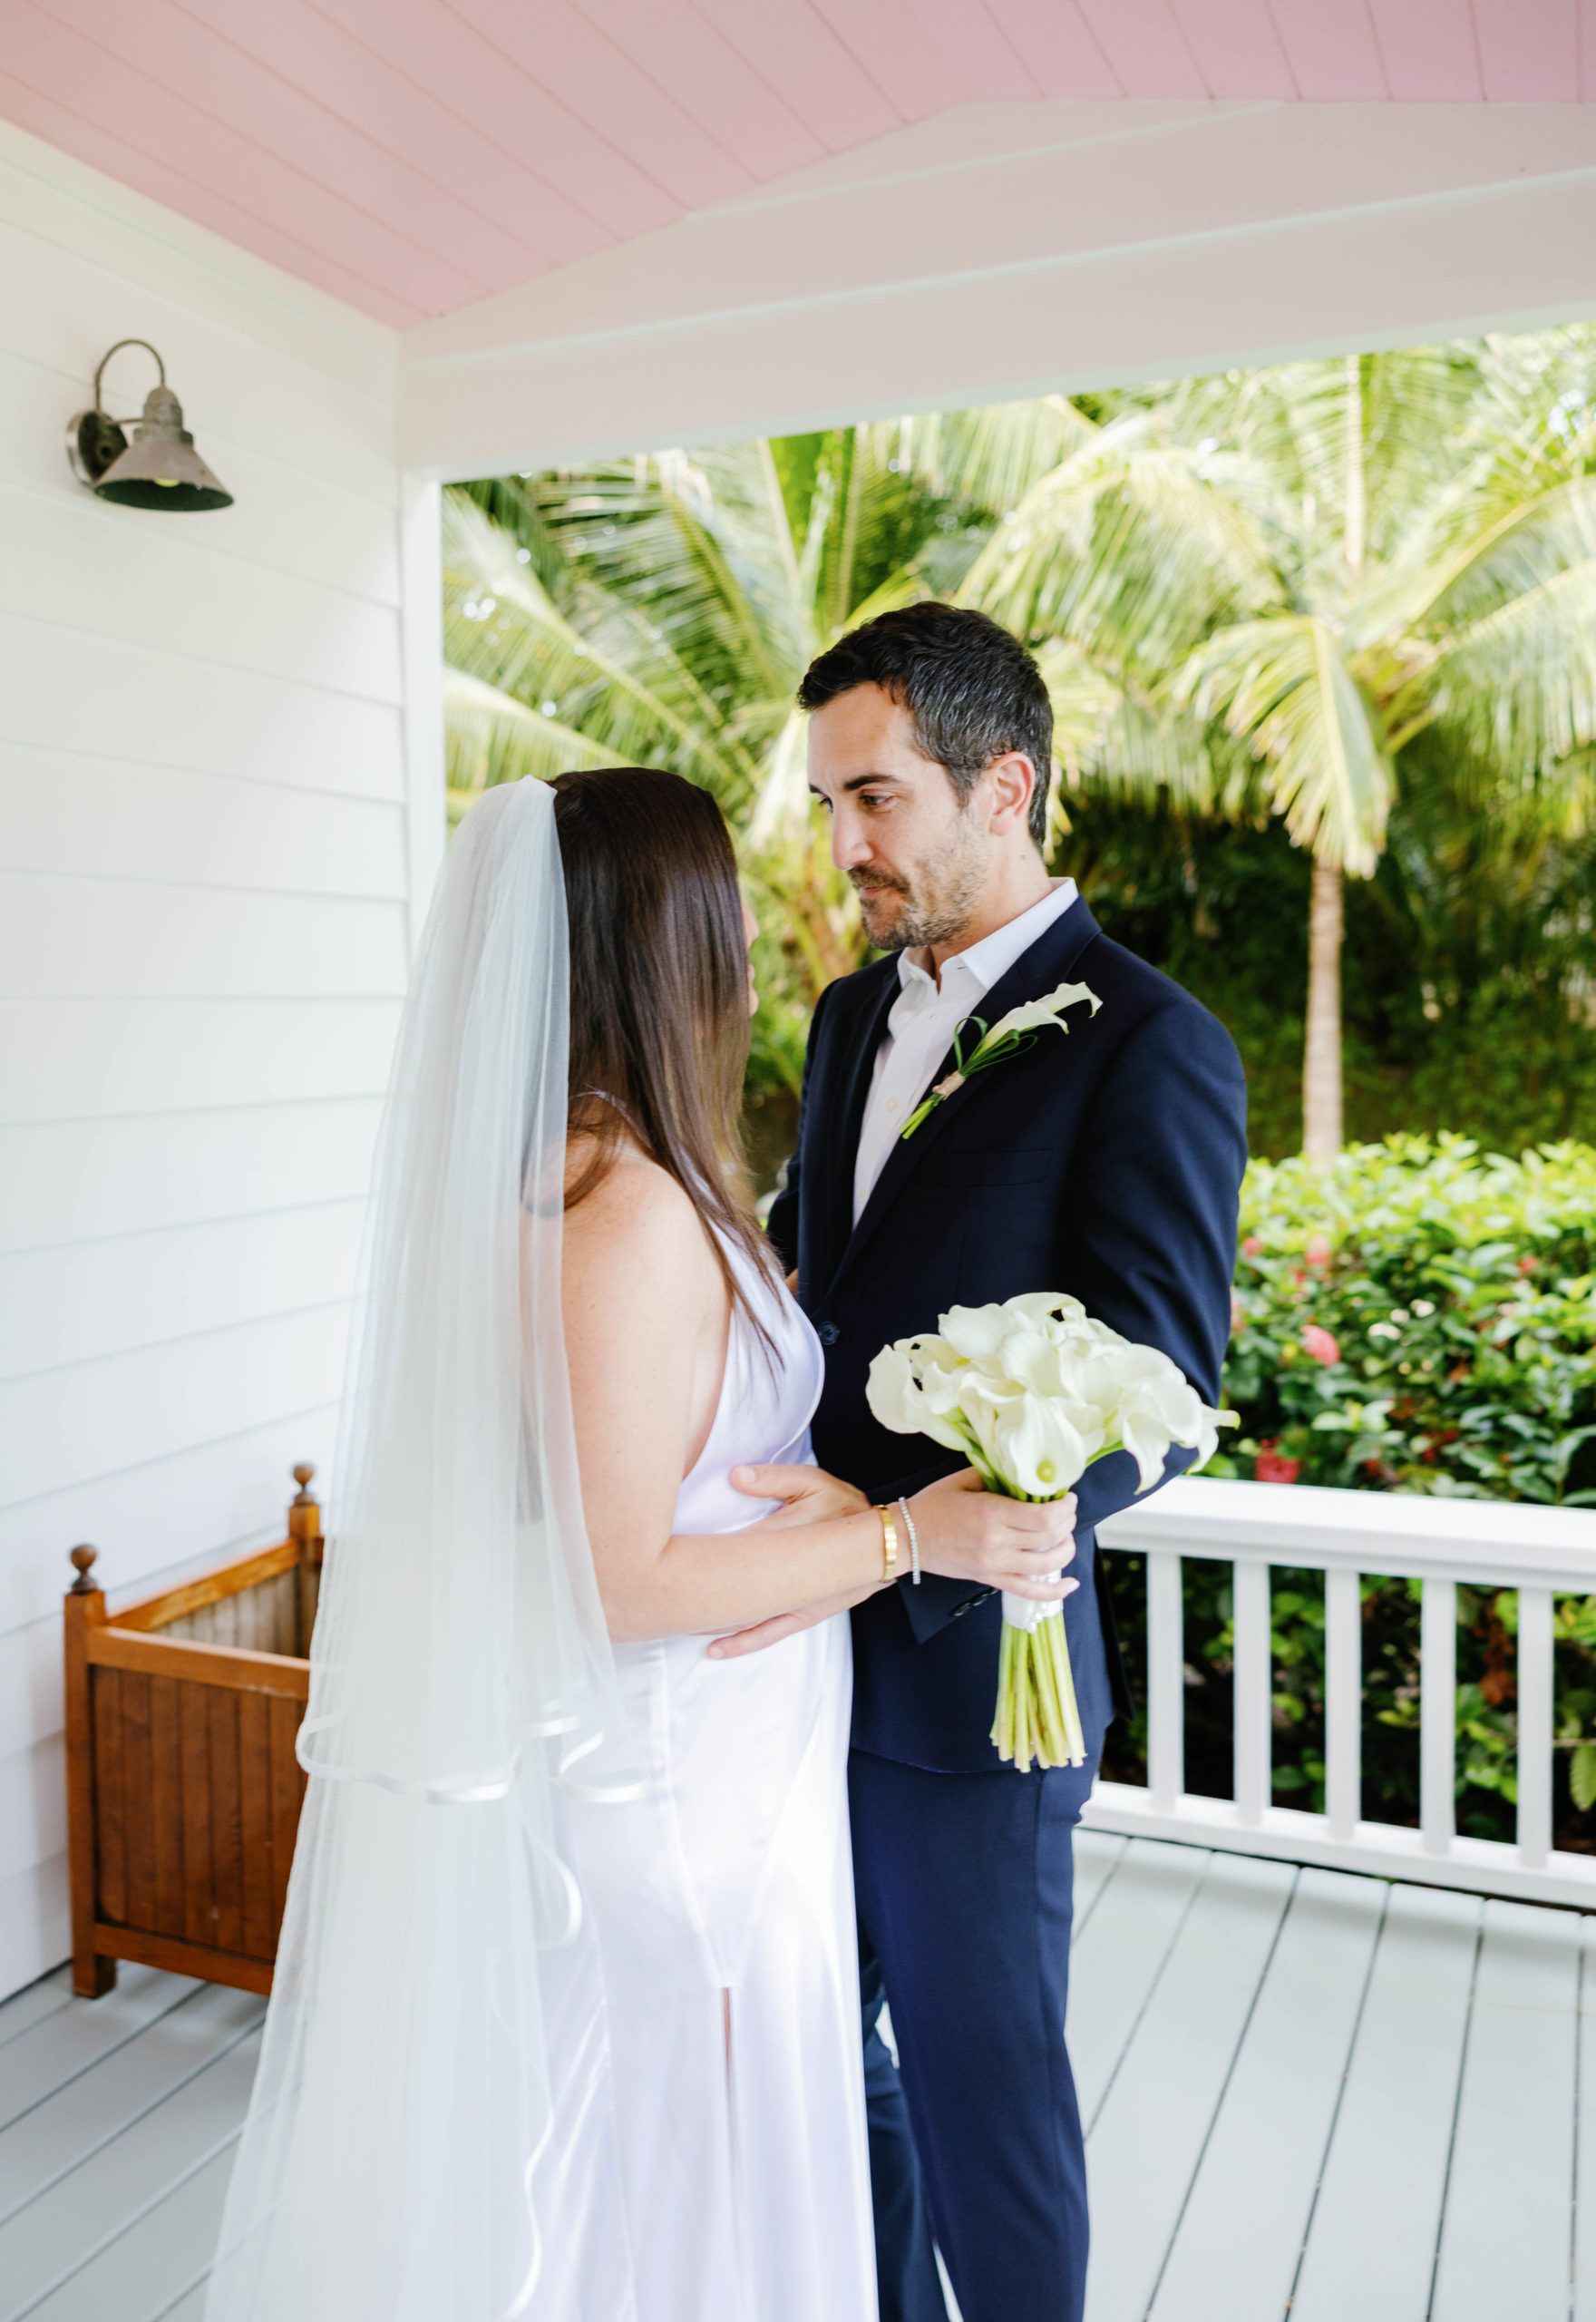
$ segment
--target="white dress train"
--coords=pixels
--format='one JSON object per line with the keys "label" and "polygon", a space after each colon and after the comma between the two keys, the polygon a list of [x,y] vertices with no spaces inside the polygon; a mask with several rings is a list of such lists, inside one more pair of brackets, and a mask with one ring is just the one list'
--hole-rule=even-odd
{"label": "white dress train", "polygon": [[[586,1939],[546,1958],[550,2021],[606,2027],[584,2036],[589,2054],[555,2055],[556,2121],[541,2169],[545,2295],[595,2322],[876,2322],[877,2307],[861,2045],[855,1921],[844,1783],[851,1702],[851,1640],[845,1615],[744,1659],[710,1661],[703,1636],[617,1646],[616,1657],[645,1794],[628,1804],[560,1800],[560,1849],[580,1889]],[[733,1533],[765,1511],[727,1481],[738,1462],[803,1461],[822,1370],[818,1344],[803,1312],[734,1250],[729,1256],[776,1345],[775,1363],[734,1309],[723,1387],[709,1439],[677,1497],[674,1529],[686,1534]]]}

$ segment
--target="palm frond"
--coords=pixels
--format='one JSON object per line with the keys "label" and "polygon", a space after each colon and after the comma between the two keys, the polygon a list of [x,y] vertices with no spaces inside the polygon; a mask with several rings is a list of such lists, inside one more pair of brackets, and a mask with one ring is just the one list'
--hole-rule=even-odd
{"label": "palm frond", "polygon": [[449,666],[531,705],[551,699],[554,708],[540,713],[585,732],[621,760],[661,762],[707,784],[730,799],[746,795],[754,769],[746,754],[725,743],[720,714],[692,672],[641,613],[580,574],[572,584],[569,616],[557,609],[530,568],[520,561],[511,538],[470,501],[451,496],[444,507],[444,641]]}
{"label": "palm frond", "polygon": [[959,596],[1025,637],[1073,636],[1116,665],[1154,671],[1182,660],[1213,623],[1278,602],[1282,592],[1261,529],[1239,495],[1222,489],[1204,451],[1160,441],[1146,415],[1117,420],[1038,483],[972,564]]}
{"label": "palm frond", "polygon": [[1036,484],[1097,435],[1098,427],[1067,398],[1056,395],[955,413],[925,415],[877,424],[870,433],[879,443],[879,458],[898,463],[898,473],[912,476],[938,497],[997,513],[1016,509]]}
{"label": "palm frond", "polygon": [[603,744],[464,670],[446,667],[443,682],[447,785],[452,793],[465,794],[527,776],[548,779],[561,772],[611,762],[614,754]]}
{"label": "palm frond", "polygon": [[1452,632],[1425,678],[1431,715],[1437,727],[1502,772],[1533,785],[1567,754],[1596,742],[1596,553],[1542,579]]}
{"label": "palm frond", "polygon": [[1394,788],[1393,772],[1363,697],[1342,657],[1338,641],[1326,623],[1311,616],[1283,615],[1226,628],[1209,639],[1191,659],[1176,689],[1176,699],[1190,703],[1198,717],[1219,716],[1230,735],[1248,746],[1265,769],[1274,810],[1282,815],[1293,842],[1356,875],[1371,875],[1381,848]]}

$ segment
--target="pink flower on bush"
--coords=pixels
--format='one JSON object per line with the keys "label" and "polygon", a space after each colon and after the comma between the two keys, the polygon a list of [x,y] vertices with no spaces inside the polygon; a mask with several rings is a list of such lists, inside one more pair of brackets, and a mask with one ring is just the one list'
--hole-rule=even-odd
{"label": "pink flower on bush", "polygon": [[1304,1351],[1313,1360],[1326,1366],[1335,1365],[1342,1358],[1338,1342],[1332,1333],[1318,1324],[1309,1323],[1302,1329],[1301,1341]]}
{"label": "pink flower on bush", "polygon": [[1294,1484],[1299,1478],[1301,1464],[1299,1460],[1280,1454],[1277,1438],[1261,1442],[1255,1459],[1255,1480],[1267,1483]]}
{"label": "pink flower on bush", "polygon": [[1330,1244],[1327,1236],[1320,1233],[1317,1233],[1310,1236],[1306,1245],[1304,1255],[1308,1265],[1317,1269],[1327,1267],[1329,1263],[1332,1253]]}
{"label": "pink flower on bush", "polygon": [[1263,1244],[1260,1237],[1255,1234],[1250,1234],[1243,1239],[1241,1246],[1243,1254],[1251,1258],[1255,1258],[1262,1254]]}

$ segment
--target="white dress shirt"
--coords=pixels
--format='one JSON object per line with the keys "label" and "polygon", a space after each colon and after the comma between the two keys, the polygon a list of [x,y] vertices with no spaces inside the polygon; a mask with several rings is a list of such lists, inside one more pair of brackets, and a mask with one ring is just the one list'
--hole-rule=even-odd
{"label": "white dress shirt", "polygon": [[1066,877],[1054,882],[1048,894],[1017,917],[943,963],[939,985],[921,962],[929,953],[899,953],[900,994],[893,1005],[876,1057],[858,1146],[853,1192],[853,1217],[856,1224],[905,1123],[927,1091],[961,1020],[978,1011],[984,996],[1077,899],[1076,883]]}

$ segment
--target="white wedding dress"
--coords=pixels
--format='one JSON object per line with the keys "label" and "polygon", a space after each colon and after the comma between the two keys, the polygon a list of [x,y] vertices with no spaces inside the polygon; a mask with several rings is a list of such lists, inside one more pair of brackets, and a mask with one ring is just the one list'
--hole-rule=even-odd
{"label": "white wedding dress", "polygon": [[[545,2232],[540,2299],[599,2322],[877,2322],[845,1771],[851,1703],[851,1629],[843,1615],[744,1659],[708,1660],[706,1637],[680,1636],[615,1648],[644,1794],[628,1804],[560,1800],[559,1844],[582,1897],[583,1938],[544,1957],[550,2020],[583,2025],[582,2053],[554,2054],[555,2116],[540,2175]],[[727,1480],[738,1462],[805,1461],[822,1370],[818,1341],[797,1305],[733,1250],[728,1255],[776,1344],[775,1363],[735,1309],[719,1402],[709,1436],[676,1503],[678,1534],[729,1534],[767,1512]]]}

